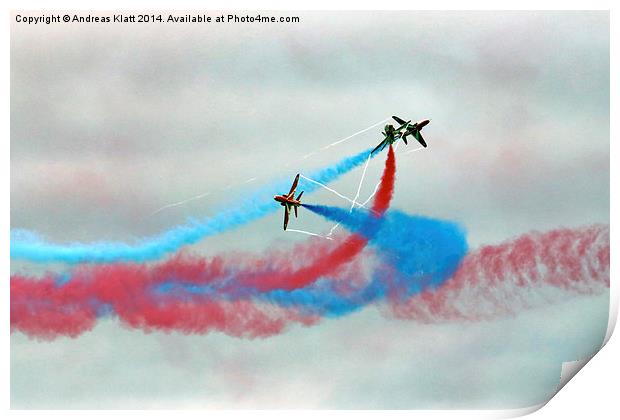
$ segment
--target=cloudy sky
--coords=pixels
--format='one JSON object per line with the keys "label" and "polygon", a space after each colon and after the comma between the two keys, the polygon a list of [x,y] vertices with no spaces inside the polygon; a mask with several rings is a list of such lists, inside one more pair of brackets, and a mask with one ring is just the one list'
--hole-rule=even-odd
{"label": "cloudy sky", "polygon": [[[303,12],[298,24],[42,25],[11,24],[11,227],[35,230],[55,242],[134,239],[157,234],[190,218],[206,217],[263,182],[331,163],[379,142],[379,128],[302,161],[302,156],[393,115],[433,121],[425,130],[430,149],[405,155],[400,148],[394,206],[415,213],[458,221],[467,228],[470,247],[496,243],[529,231],[609,222],[609,14],[604,12],[346,12]],[[562,362],[583,357],[598,349],[607,327],[608,295],[566,299],[516,316],[485,323],[424,325],[391,319],[373,307],[344,318],[328,320],[312,328],[294,327],[281,336],[260,340],[240,340],[217,334],[194,336],[128,331],[110,319],[77,339],[38,342],[17,333],[11,336],[11,403],[14,408],[268,407],[387,408],[516,408],[541,402],[555,391]],[[261,250],[306,239],[303,235],[280,230],[280,213],[245,227],[192,246],[204,255],[227,249]],[[331,225],[306,211],[294,226],[314,232],[327,231]],[[338,191],[354,196],[362,168],[333,184]],[[12,271],[37,273],[51,268],[12,262]],[[311,196],[316,202],[344,205],[325,190]],[[207,192],[211,195],[153,214],[160,207]],[[381,161],[375,160],[367,172],[371,181],[381,174]],[[370,194],[375,183],[366,182],[361,196]]]}

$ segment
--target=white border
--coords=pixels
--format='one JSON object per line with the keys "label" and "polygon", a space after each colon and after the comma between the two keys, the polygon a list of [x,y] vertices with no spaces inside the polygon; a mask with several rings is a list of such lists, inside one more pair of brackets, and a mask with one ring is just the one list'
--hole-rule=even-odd
{"label": "white border", "polygon": [[[612,263],[611,310],[605,348],[585,367],[577,380],[573,380],[552,399],[545,408],[533,414],[541,418],[559,417],[568,419],[590,417],[599,419],[614,418],[618,411],[617,396],[618,352],[619,346],[617,338],[609,340],[617,317],[619,290],[614,281],[616,270]],[[22,1],[8,0],[4,23],[3,33],[6,38],[2,45],[4,56],[10,57],[9,40],[10,10],[52,9],[57,10],[101,10],[128,9],[167,10],[194,9],[211,10],[215,9],[238,10],[347,10],[352,4],[348,0],[320,0],[293,3],[289,1],[263,0],[259,6],[249,0],[212,1],[208,3],[189,0],[177,0],[173,3],[156,0],[151,1],[113,0],[91,4],[75,0],[56,1],[52,6],[49,1],[38,0]],[[619,71],[616,63],[617,31],[613,29],[614,15],[612,2],[599,0],[554,2],[538,0],[504,1],[500,4],[492,1],[471,1],[466,3],[452,0],[423,1],[385,0],[380,2],[358,1],[353,4],[355,10],[447,10],[611,10],[611,126],[610,137],[615,140],[617,123],[615,123],[617,90],[614,75]],[[408,418],[412,415],[420,415],[426,418],[496,418],[518,416],[538,409],[534,407],[528,410],[454,411],[417,411],[413,413],[405,411],[323,411],[319,414],[328,418],[388,416],[392,418]],[[0,241],[5,262],[2,266],[5,289],[5,309],[2,314],[6,342],[2,349],[7,373],[2,384],[5,411],[9,408],[10,370],[9,291],[10,264],[9,253],[10,205],[8,201],[3,208],[2,225],[5,241]],[[10,197],[9,169],[10,165],[10,132],[9,128],[10,90],[9,60],[5,60],[3,68],[4,93],[2,102],[5,140],[2,145],[3,150],[2,185],[5,197]],[[217,413],[217,417],[228,418],[246,417],[251,418],[262,417],[290,419],[292,414],[297,418],[314,418],[317,413],[310,411],[222,411]],[[167,418],[172,415],[204,419],[205,413],[201,411],[112,411],[110,415],[124,417],[147,416],[151,418]],[[53,418],[91,415],[95,416],[108,415],[109,412],[54,411],[20,412],[11,410],[8,415],[17,417],[42,415]],[[611,219],[619,213],[616,196],[611,193]],[[618,179],[618,170],[611,165],[611,179]],[[611,156],[616,156],[618,147],[611,141]],[[616,248],[612,246],[612,261],[617,254]],[[612,228],[612,243],[615,236]]]}

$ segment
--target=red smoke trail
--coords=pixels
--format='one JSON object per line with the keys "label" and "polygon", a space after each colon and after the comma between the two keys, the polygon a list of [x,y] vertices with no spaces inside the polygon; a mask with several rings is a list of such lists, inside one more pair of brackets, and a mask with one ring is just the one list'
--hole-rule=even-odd
{"label": "red smoke trail", "polygon": [[[150,295],[146,286],[152,282],[152,272],[136,265],[116,266],[108,270],[96,268],[91,279],[83,278],[78,275],[71,281],[61,287],[56,286],[52,277],[36,280],[18,275],[11,277],[11,330],[50,340],[61,335],[74,337],[93,328],[97,320],[97,308],[102,309],[108,304],[125,326],[139,328],[147,332],[152,330],[179,331],[186,333],[205,333],[215,330],[234,336],[253,338],[278,334],[290,323],[294,322],[309,325],[317,322],[319,318],[299,314],[296,310],[283,308],[268,304],[258,304],[249,300],[215,301],[202,297],[189,300],[181,300],[171,297]],[[100,305],[92,305],[93,300]]]}
{"label": "red smoke trail", "polygon": [[10,309],[11,331],[18,330],[28,335],[50,339],[60,335],[66,335],[74,337],[92,328],[96,322],[96,313],[93,307],[81,299],[75,299],[74,294],[66,294],[64,290],[56,287],[53,280],[49,276],[43,279],[35,279],[13,274],[10,281],[11,305]]}
{"label": "red smoke trail", "polygon": [[550,303],[562,298],[578,294],[596,294],[609,288],[610,275],[609,271],[610,255],[609,226],[596,225],[578,229],[560,229],[542,233],[530,233],[499,245],[485,246],[466,256],[455,275],[435,290],[426,291],[403,302],[392,300],[391,309],[394,315],[400,318],[414,319],[424,322],[455,321],[464,320],[475,321],[515,314],[522,310]]}
{"label": "red smoke trail", "polygon": [[[215,330],[242,337],[262,337],[280,333],[290,322],[311,325],[319,321],[317,317],[305,316],[296,310],[242,300],[236,301],[214,301],[200,296],[190,299],[179,299],[173,295],[153,296],[150,287],[171,278],[203,285],[229,275],[222,257],[206,258],[178,255],[173,259],[151,267],[138,264],[84,267],[75,272],[72,280],[60,287],[55,284],[52,275],[39,280],[17,275],[11,278],[11,330],[47,339],[60,335],[77,336],[95,325],[98,313],[93,300],[109,306],[126,326],[146,330],[175,330],[187,333],[204,333]],[[532,233],[499,245],[486,246],[468,255],[455,275],[436,290],[428,290],[404,302],[390,294],[392,312],[398,317],[426,322],[483,320],[514,314],[524,309],[547,304],[579,294],[594,294],[604,292],[609,286],[609,226],[594,226],[589,228],[556,230],[545,233]],[[353,277],[367,277],[359,264],[347,264],[335,274],[335,281]]]}
{"label": "red smoke trail", "polygon": [[[218,330],[234,336],[254,337],[278,334],[290,321],[308,325],[317,322],[317,317],[302,315],[295,310],[246,300],[216,301],[205,296],[194,296],[190,299],[179,300],[178,296],[153,295],[152,287],[175,278],[198,286],[229,279],[231,290],[243,286],[253,286],[263,291],[279,288],[290,290],[308,285],[322,276],[335,273],[364,249],[368,241],[359,235],[350,235],[335,247],[326,245],[325,241],[311,241],[280,255],[273,253],[264,259],[249,258],[252,262],[239,271],[240,262],[219,257],[209,258],[188,257],[180,254],[163,263],[151,266],[143,264],[119,264],[77,267],[72,274],[71,281],[59,286],[51,275],[39,280],[18,275],[11,277],[11,331],[18,330],[30,335],[50,339],[60,335],[76,336],[94,327],[100,311],[112,310],[126,326],[146,330],[178,330],[188,333],[205,333],[212,330]],[[378,214],[383,214],[389,206],[393,191],[395,175],[395,156],[390,146],[381,183],[373,204],[373,210]],[[296,260],[311,263],[298,268],[294,267]]]}

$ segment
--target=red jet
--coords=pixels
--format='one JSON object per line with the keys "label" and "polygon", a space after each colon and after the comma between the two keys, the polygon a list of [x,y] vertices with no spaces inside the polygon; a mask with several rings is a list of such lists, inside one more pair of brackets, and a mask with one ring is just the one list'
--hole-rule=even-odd
{"label": "red jet", "polygon": [[299,216],[298,215],[298,210],[297,209],[301,204],[300,198],[303,196],[303,190],[295,200],[295,193],[298,183],[300,175],[297,174],[289,192],[287,195],[278,195],[274,196],[274,200],[278,202],[285,207],[284,212],[284,230],[286,230],[288,223],[289,219],[289,215],[292,207],[294,209],[295,217]]}

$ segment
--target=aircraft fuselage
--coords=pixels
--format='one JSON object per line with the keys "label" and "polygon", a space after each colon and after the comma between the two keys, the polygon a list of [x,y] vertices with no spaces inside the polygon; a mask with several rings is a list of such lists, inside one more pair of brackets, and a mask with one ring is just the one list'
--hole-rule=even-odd
{"label": "aircraft fuselage", "polygon": [[278,202],[283,206],[289,205],[294,206],[300,206],[301,204],[300,200],[290,199],[285,196],[281,195],[276,195],[275,197],[274,195],[274,200]]}
{"label": "aircraft fuselage", "polygon": [[430,120],[428,119],[417,122],[417,123],[414,124],[418,130],[422,129],[422,128],[430,123]]}

